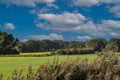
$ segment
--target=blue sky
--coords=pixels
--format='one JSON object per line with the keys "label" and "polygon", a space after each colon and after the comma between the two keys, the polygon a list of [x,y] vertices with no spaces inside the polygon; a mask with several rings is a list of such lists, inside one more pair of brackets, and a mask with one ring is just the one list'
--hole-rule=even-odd
{"label": "blue sky", "polygon": [[0,29],[1,31],[5,31],[12,34],[16,37],[23,41],[32,39],[37,40],[47,39],[52,40],[75,40],[84,41],[89,39],[98,38],[104,38],[109,39],[113,37],[117,37],[120,38],[119,33],[120,35],[120,0],[0,0]]}

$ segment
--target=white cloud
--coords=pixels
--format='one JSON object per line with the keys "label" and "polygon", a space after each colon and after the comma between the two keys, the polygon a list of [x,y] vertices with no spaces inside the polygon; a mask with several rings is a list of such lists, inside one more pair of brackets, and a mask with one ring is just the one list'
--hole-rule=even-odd
{"label": "white cloud", "polygon": [[88,21],[88,22],[81,24],[77,26],[73,29],[75,32],[86,34],[92,35],[96,35],[97,29],[96,25],[91,21]]}
{"label": "white cloud", "polygon": [[28,38],[38,40],[42,40],[46,39],[51,40],[63,40],[63,36],[55,33],[50,33],[52,34],[47,35],[49,36],[45,35],[30,35],[26,37]]}
{"label": "white cloud", "polygon": [[98,34],[102,36],[119,36],[120,32],[119,29],[120,31],[120,21],[118,20],[119,21],[115,20],[102,20],[100,24],[97,24],[98,28]]}
{"label": "white cloud", "polygon": [[[74,2],[72,4],[76,6],[85,7],[89,7],[94,6],[98,5],[96,6],[103,4],[107,4],[105,5],[109,10],[109,12],[113,13],[117,16],[116,17],[120,18],[120,0],[71,0]],[[112,7],[111,5],[112,3]],[[108,6],[109,6],[109,7],[108,8]]]}
{"label": "white cloud", "polygon": [[82,23],[86,20],[84,16],[82,14],[76,13],[71,13],[65,12],[61,14],[38,14],[38,18],[39,20],[43,20],[47,21],[44,23],[40,23],[42,22],[38,21],[37,26],[41,28],[48,29],[50,29],[60,31],[68,31],[72,29],[76,26],[80,24],[81,23]]}
{"label": "white cloud", "polygon": [[120,0],[99,0],[99,2],[109,4],[119,4],[120,2]]}
{"label": "white cloud", "polygon": [[87,41],[85,40],[93,39],[89,36],[77,36],[78,39],[82,41]]}
{"label": "white cloud", "polygon": [[44,8],[38,9],[36,8],[29,11],[31,14],[35,14],[36,16],[36,14],[45,13],[51,10],[47,7],[42,7]]}
{"label": "white cloud", "polygon": [[15,29],[15,28],[14,24],[10,23],[6,23],[5,22],[4,27],[6,30],[11,30]]}
{"label": "white cloud", "polygon": [[57,9],[58,11],[59,7],[58,6],[52,3],[47,3],[47,6],[42,7],[38,8],[35,8],[29,11],[31,14],[41,14],[39,13],[43,14],[41,13],[47,13],[51,11],[51,8]]}
{"label": "white cloud", "polygon": [[106,4],[119,4],[120,2],[120,0],[73,0],[74,5],[78,6],[82,6],[83,8],[83,6],[88,7],[95,6],[93,5]]}
{"label": "white cloud", "polygon": [[61,14],[38,14],[38,18],[41,19],[43,19],[52,23],[57,23],[70,24],[76,24],[83,23],[81,22],[85,20],[85,18],[82,14],[76,13],[71,13],[65,12]]}
{"label": "white cloud", "polygon": [[[36,24],[38,27],[49,30],[53,30],[61,32],[62,31],[67,31],[81,33],[88,34],[92,35],[95,34],[96,30],[96,26],[95,25],[92,21],[88,20],[87,19],[86,17],[79,13],[71,13],[65,12],[61,14],[38,14],[38,18],[39,20]],[[43,20],[46,22],[41,23],[41,20]]]}
{"label": "white cloud", "polygon": [[56,0],[1,0],[0,3],[4,3],[8,5],[13,5],[22,6],[35,7],[38,5],[36,4],[43,3],[51,3],[55,1]]}
{"label": "white cloud", "polygon": [[120,31],[119,33],[115,32],[110,32],[109,35],[114,36],[119,36]]}
{"label": "white cloud", "polygon": [[58,6],[54,4],[50,3],[47,3],[47,7],[54,7],[52,8],[58,9]]}
{"label": "white cloud", "polygon": [[116,30],[120,29],[120,21],[118,20],[119,21],[115,20],[102,20],[101,22],[103,23],[99,26],[104,27],[108,29],[116,29]]}
{"label": "white cloud", "polygon": [[[119,29],[120,31],[120,21],[118,20],[103,20],[98,24],[93,23],[92,21],[87,19],[86,17],[79,13],[71,13],[65,12],[61,14],[38,14],[38,19],[39,19],[37,23],[35,24],[39,27],[44,29],[51,30],[60,31],[58,32],[66,31],[78,33],[91,36],[93,37],[94,36],[102,36],[100,37],[105,36],[103,37],[108,36],[118,36],[120,32]],[[41,22],[42,19],[45,22]]]}
{"label": "white cloud", "polygon": [[88,7],[98,4],[100,2],[97,0],[73,0],[74,4],[74,5],[79,6],[87,6]]}
{"label": "white cloud", "polygon": [[113,13],[118,17],[120,17],[120,5],[116,5],[114,6],[109,8],[110,12]]}

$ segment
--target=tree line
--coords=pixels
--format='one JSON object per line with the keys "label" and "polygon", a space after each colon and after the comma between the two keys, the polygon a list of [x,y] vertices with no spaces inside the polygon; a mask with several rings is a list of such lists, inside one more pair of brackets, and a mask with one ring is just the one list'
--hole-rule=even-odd
{"label": "tree line", "polygon": [[71,42],[67,41],[57,40],[50,41],[52,40],[36,40],[38,41],[34,40],[28,40],[30,41],[22,42],[21,41],[21,46],[20,50],[23,52],[34,52],[49,51],[54,51],[58,49],[71,48],[81,48],[85,47],[84,42],[70,41]]}
{"label": "tree line", "polygon": [[70,41],[54,40],[29,40],[25,42],[18,42],[20,41],[16,38],[13,38],[15,37],[11,34],[5,33],[7,32],[1,32],[0,30],[0,54],[4,55],[5,54],[19,54],[21,52],[34,52],[49,51],[55,51],[59,49],[72,49],[73,47],[74,51],[76,49],[91,48],[95,50],[96,51],[102,51],[111,50],[117,52],[119,52],[120,50],[120,39],[118,38],[112,38],[108,41],[104,38],[100,38],[88,40],[84,42],[78,41]]}
{"label": "tree line", "polygon": [[38,41],[34,40],[31,40],[24,42],[21,43],[21,48],[20,48],[22,52],[33,52],[48,51],[54,51],[60,49],[66,49],[77,48],[75,49],[88,48],[86,49],[91,48],[95,50],[96,51],[100,51],[98,52],[103,51],[109,50],[113,51],[118,52],[120,51],[120,39],[118,38],[112,38],[108,41],[104,38],[99,38],[95,39],[87,40],[86,42],[76,41],[68,41],[56,40],[50,41],[52,40],[36,40]]}

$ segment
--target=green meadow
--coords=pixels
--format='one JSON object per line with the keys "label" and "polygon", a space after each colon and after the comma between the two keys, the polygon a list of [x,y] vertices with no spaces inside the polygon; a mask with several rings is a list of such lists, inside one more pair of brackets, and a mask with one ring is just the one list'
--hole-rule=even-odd
{"label": "green meadow", "polygon": [[[68,55],[70,56],[66,55],[60,55],[52,56],[38,57],[9,57],[11,56],[7,57],[0,57],[0,73],[2,73],[4,77],[5,78],[6,78],[11,75],[14,70],[17,70],[18,72],[22,70],[25,75],[27,74],[28,66],[32,66],[33,72],[34,72],[38,69],[40,65],[44,64],[48,64],[51,63],[56,59],[60,60],[58,61],[61,62],[65,61],[69,59],[70,60],[75,60],[79,57],[80,58],[86,58],[90,61],[92,61],[98,56],[95,54],[87,54],[85,55]],[[34,54],[32,53],[22,53],[19,55],[29,55]],[[35,54],[41,54],[45,53],[46,54],[50,54],[47,52],[43,52],[41,53],[33,53]]]}

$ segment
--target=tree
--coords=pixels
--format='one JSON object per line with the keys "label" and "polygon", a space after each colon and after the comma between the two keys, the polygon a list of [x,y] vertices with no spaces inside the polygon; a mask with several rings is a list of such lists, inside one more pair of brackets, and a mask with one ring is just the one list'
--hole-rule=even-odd
{"label": "tree", "polygon": [[21,48],[22,52],[34,52],[38,50],[38,46],[36,45],[38,45],[36,41],[32,40],[30,40],[22,43],[22,47]]}
{"label": "tree", "polygon": [[29,40],[25,42],[20,43],[22,44],[22,47],[20,48],[22,52],[34,52],[47,51],[51,51],[59,49],[64,48],[64,47],[66,44],[66,43],[60,40],[52,40],[54,41],[48,40],[36,40],[38,41],[34,40]]}
{"label": "tree", "polygon": [[8,34],[5,32],[0,32],[0,54],[4,55],[9,54],[18,54],[19,53],[17,45],[19,41],[16,37],[15,39],[12,34]]}
{"label": "tree", "polygon": [[92,48],[96,50],[97,51],[102,51],[102,49],[104,49],[107,43],[107,40],[103,38],[96,38],[98,39],[93,39],[86,41],[85,45],[87,49],[88,48]]}
{"label": "tree", "polygon": [[67,46],[67,48],[84,48],[85,46],[84,42],[74,41],[70,41]]}
{"label": "tree", "polygon": [[108,43],[105,49],[108,50],[115,51],[116,52],[120,51],[120,39],[118,38],[111,38]]}

